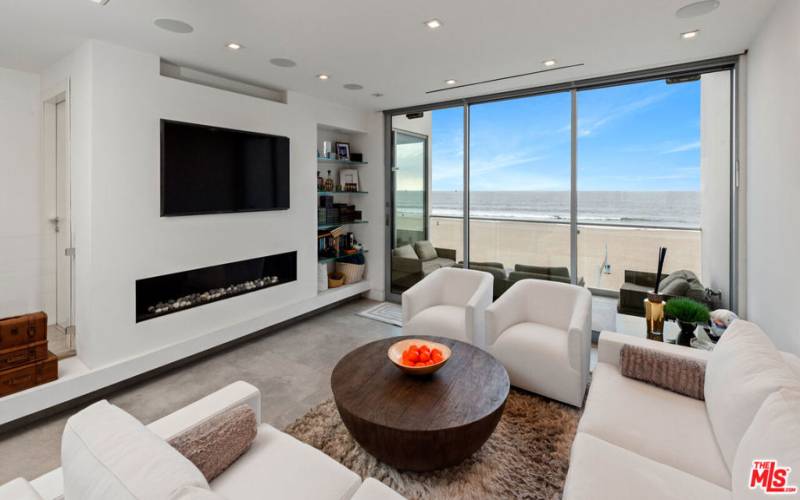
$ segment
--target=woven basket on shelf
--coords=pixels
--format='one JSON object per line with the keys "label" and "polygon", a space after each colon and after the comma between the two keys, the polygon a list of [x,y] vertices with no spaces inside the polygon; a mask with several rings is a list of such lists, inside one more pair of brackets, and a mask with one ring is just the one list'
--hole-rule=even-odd
{"label": "woven basket on shelf", "polygon": [[335,267],[337,273],[344,275],[344,283],[349,284],[358,282],[363,279],[366,265],[364,264],[356,264],[340,262],[337,262]]}
{"label": "woven basket on shelf", "polygon": [[328,275],[328,288],[336,288],[342,286],[345,282],[345,276],[338,272],[333,272]]}

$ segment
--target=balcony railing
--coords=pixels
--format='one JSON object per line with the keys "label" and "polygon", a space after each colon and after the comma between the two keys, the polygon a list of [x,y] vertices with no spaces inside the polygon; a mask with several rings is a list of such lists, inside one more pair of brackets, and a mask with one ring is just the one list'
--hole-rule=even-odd
{"label": "balcony railing", "polygon": [[[588,287],[601,290],[618,291],[624,280],[624,270],[655,270],[658,246],[666,246],[669,250],[666,270],[689,269],[701,275],[701,230],[697,228],[651,226],[625,223],[613,224],[578,222],[578,275],[584,279]],[[470,260],[474,262],[502,262],[507,269],[513,269],[516,264],[570,268],[570,222],[565,220],[539,221],[512,219],[470,217]],[[458,259],[463,259],[463,219],[455,216],[430,216],[429,221],[429,237],[436,247],[456,249]],[[401,230],[402,223],[400,218],[396,222]]]}

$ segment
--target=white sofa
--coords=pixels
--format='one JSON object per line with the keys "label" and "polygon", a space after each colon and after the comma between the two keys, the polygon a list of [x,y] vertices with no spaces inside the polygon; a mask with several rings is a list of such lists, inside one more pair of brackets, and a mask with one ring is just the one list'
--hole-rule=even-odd
{"label": "white sofa", "polygon": [[[587,401],[571,451],[571,460],[564,491],[563,499],[690,499],[705,500],[749,498],[763,493],[748,488],[750,467],[754,459],[771,458],[796,471],[789,480],[794,484],[800,483],[800,358],[778,351],[756,325],[739,320],[725,333],[713,353],[609,332],[601,333],[598,348],[598,364],[594,371]],[[620,351],[628,343],[706,362],[705,401],[694,399],[623,376],[620,371]]]}
{"label": "white sofa", "polygon": [[404,335],[431,335],[445,337],[473,344],[482,347],[484,342],[485,309],[492,303],[493,279],[491,274],[479,271],[454,268],[441,268],[430,274],[402,294],[403,330]]}
{"label": "white sofa", "polygon": [[[364,481],[356,474],[318,450],[262,422],[258,427],[257,436],[250,449],[229,468],[210,483],[210,491],[228,500],[259,498],[357,500],[399,500],[403,497],[373,478]],[[151,424],[147,428],[160,438],[166,440],[227,410],[243,404],[249,405],[255,413],[257,421],[261,421],[260,403],[261,397],[259,390],[250,384],[240,381],[228,386]],[[73,438],[68,439],[65,433],[65,440],[74,444],[66,444],[62,453],[62,462],[71,461],[66,474],[60,467],[28,483],[20,478],[0,487],[0,500],[51,500],[64,498],[65,481],[91,481],[92,475],[99,473],[83,465],[87,461],[75,449]],[[79,462],[86,470],[75,470]]]}
{"label": "white sofa", "polygon": [[517,282],[486,310],[486,349],[506,367],[512,385],[554,399],[576,406],[582,406],[589,375],[591,344],[591,294],[586,288],[557,282],[531,279],[525,279]]}

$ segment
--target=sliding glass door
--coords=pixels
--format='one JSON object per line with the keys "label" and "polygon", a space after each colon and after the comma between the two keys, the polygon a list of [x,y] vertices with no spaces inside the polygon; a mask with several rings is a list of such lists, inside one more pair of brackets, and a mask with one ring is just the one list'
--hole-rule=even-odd
{"label": "sliding glass door", "polygon": [[463,199],[463,108],[456,107],[413,115],[392,117],[392,156],[393,160],[391,188],[392,208],[389,289],[390,296],[396,296],[438,268],[453,266],[463,259]]}
{"label": "sliding glass door", "polygon": [[426,239],[427,233],[427,221],[426,217],[427,203],[426,177],[427,173],[427,148],[428,140],[427,136],[405,131],[398,130],[394,132],[395,166],[393,170],[395,190],[394,219],[395,223],[394,234],[394,246],[411,245],[420,240]]}
{"label": "sliding glass door", "polygon": [[494,275],[496,297],[521,278],[574,283],[589,288],[595,296],[595,318],[606,318],[595,329],[614,328],[615,315],[643,315],[641,294],[652,288],[659,247],[667,247],[666,271],[684,280],[670,290],[715,307],[735,307],[735,268],[731,264],[735,225],[735,188],[732,178],[732,72],[725,68],[614,82],[565,85],[563,90],[494,99],[466,99],[462,105],[393,117],[392,230],[390,298],[441,266],[456,265],[482,270]]}

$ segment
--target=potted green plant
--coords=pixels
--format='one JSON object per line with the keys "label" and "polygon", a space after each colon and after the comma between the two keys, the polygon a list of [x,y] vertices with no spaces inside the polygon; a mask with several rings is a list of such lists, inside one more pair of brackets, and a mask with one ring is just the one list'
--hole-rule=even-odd
{"label": "potted green plant", "polygon": [[694,336],[694,332],[699,324],[707,324],[710,316],[709,309],[704,305],[688,298],[675,298],[668,300],[665,306],[665,313],[668,318],[674,318],[677,322],[680,328],[680,333],[677,340],[678,345],[689,346],[691,340]]}

